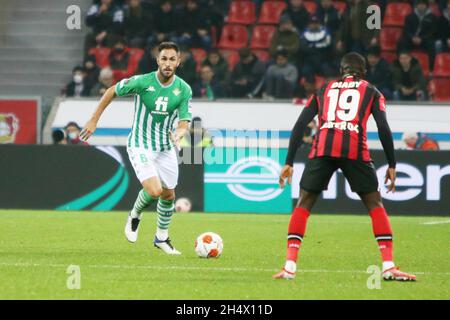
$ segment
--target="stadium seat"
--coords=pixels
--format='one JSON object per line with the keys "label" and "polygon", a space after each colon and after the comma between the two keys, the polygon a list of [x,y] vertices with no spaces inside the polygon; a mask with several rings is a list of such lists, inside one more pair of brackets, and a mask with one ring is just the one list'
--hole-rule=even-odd
{"label": "stadium seat", "polygon": [[441,53],[436,55],[434,63],[433,76],[436,77],[450,77],[450,53]]}
{"label": "stadium seat", "polygon": [[419,62],[422,68],[423,74],[426,77],[428,77],[430,72],[429,67],[429,58],[427,53],[422,51],[413,51],[412,54]]}
{"label": "stadium seat", "polygon": [[111,50],[111,48],[103,47],[96,47],[98,48],[93,48],[88,51],[89,55],[94,55],[96,58],[96,63],[100,68],[104,68],[108,66],[109,66],[109,57]]}
{"label": "stadium seat", "polygon": [[382,51],[381,53],[381,57],[382,57],[388,62],[392,64],[397,58],[397,55],[395,51]]}
{"label": "stadium seat", "polygon": [[305,0],[304,5],[306,9],[310,14],[311,15],[315,14],[315,13],[317,10],[317,4],[313,1],[306,1]]}
{"label": "stadium seat", "polygon": [[402,30],[401,28],[393,27],[385,27],[381,29],[380,36],[380,45],[382,50],[385,51],[395,51],[397,47],[397,43],[400,38],[402,34]]}
{"label": "stadium seat", "polygon": [[234,69],[235,65],[239,62],[240,58],[240,57],[237,50],[220,50],[220,52],[224,58],[228,63],[228,67],[230,71]]}
{"label": "stadium seat", "polygon": [[436,3],[431,3],[430,2],[429,7],[431,10],[431,11],[435,16],[440,17],[442,14],[440,8],[439,10],[439,5]]}
{"label": "stadium seat", "polygon": [[230,5],[230,7],[226,21],[226,23],[231,23],[249,25],[253,24],[256,20],[256,16],[255,5],[252,1],[233,1]]}
{"label": "stadium seat", "polygon": [[130,52],[129,67],[130,71],[134,74],[136,71],[138,67],[139,63],[141,59],[144,54],[144,50],[139,48],[131,48],[129,52]]}
{"label": "stadium seat", "polygon": [[202,48],[190,48],[193,58],[196,62],[196,68],[198,73],[200,71],[202,62],[204,61],[207,55],[207,52]]}
{"label": "stadium seat", "polygon": [[345,1],[333,1],[333,4],[338,11],[341,16],[345,10],[347,6]]}
{"label": "stadium seat", "polygon": [[270,55],[268,51],[262,50],[252,50],[252,54],[253,53],[257,56],[259,60],[263,62],[267,62],[270,58]]}
{"label": "stadium seat", "polygon": [[222,30],[221,36],[219,41],[218,48],[225,49],[239,49],[247,46],[248,42],[248,33],[246,27],[239,25],[225,25]]}
{"label": "stadium seat", "polygon": [[261,6],[258,23],[261,24],[278,24],[283,10],[287,8],[287,4],[285,2],[277,1],[265,1]]}
{"label": "stadium seat", "polygon": [[394,26],[401,27],[405,24],[404,23],[406,16],[413,12],[412,11],[411,4],[402,2],[403,3],[389,3],[387,4],[384,18],[383,22],[383,26]]}
{"label": "stadium seat", "polygon": [[276,27],[269,25],[258,25],[253,28],[251,41],[250,48],[255,49],[265,49],[269,48],[272,37],[276,30]]}
{"label": "stadium seat", "polygon": [[447,89],[450,88],[450,78],[435,78],[430,81],[429,86],[429,92],[430,90],[432,100],[438,102],[449,102],[450,100],[450,91]]}

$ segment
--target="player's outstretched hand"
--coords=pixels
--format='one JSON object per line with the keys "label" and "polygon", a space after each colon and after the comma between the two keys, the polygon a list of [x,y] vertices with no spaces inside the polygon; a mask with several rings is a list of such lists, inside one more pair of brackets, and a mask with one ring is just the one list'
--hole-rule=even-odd
{"label": "player's outstretched hand", "polygon": [[90,138],[91,135],[95,132],[97,125],[96,121],[91,119],[87,122],[82,130],[79,135],[81,140],[86,141]]}
{"label": "player's outstretched hand", "polygon": [[396,188],[395,184],[396,174],[396,169],[394,168],[388,168],[386,172],[385,178],[385,182],[383,183],[387,184],[390,179],[390,183],[388,187],[388,191],[386,192],[395,192]]}
{"label": "player's outstretched hand", "polygon": [[293,171],[293,167],[289,165],[285,165],[282,169],[280,174],[279,181],[280,188],[282,188],[282,190],[285,186],[285,181],[286,177],[288,179],[288,183],[291,184],[292,180]]}
{"label": "player's outstretched hand", "polygon": [[169,138],[171,139],[175,146],[178,151],[179,151],[181,147],[180,144],[181,137],[175,132],[176,133],[169,132]]}

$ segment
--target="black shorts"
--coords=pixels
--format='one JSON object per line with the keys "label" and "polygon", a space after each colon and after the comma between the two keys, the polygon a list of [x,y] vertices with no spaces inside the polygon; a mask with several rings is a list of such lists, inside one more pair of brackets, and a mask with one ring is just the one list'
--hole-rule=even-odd
{"label": "black shorts", "polygon": [[378,191],[378,181],[375,168],[372,162],[365,162],[358,160],[352,160],[344,158],[322,157],[310,159],[306,164],[300,183],[300,188],[310,192],[319,193],[323,190],[327,189],[330,179],[336,170],[341,169],[353,192],[364,194]]}

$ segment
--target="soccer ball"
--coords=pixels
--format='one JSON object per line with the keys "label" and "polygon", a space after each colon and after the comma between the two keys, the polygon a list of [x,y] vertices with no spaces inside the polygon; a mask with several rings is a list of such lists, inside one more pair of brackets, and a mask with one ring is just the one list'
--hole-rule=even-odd
{"label": "soccer ball", "polygon": [[198,256],[204,258],[218,258],[222,254],[223,248],[223,241],[221,237],[217,234],[212,232],[206,232],[197,237],[195,244],[195,251]]}
{"label": "soccer ball", "polygon": [[179,198],[175,203],[175,210],[178,212],[188,212],[190,211],[192,206],[190,200],[187,198]]}

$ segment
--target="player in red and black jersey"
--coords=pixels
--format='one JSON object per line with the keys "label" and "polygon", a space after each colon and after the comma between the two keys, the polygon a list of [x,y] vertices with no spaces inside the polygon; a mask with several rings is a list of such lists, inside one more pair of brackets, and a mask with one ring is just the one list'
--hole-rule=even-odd
{"label": "player in red and black jersey", "polygon": [[396,165],[392,135],[386,117],[386,108],[384,96],[372,85],[363,79],[366,70],[364,57],[353,52],[345,55],[341,62],[341,79],[330,82],[317,93],[310,97],[292,131],[286,163],[280,175],[280,188],[284,187],[286,178],[291,183],[294,158],[298,148],[301,144],[304,131],[308,124],[314,117],[318,115],[318,129],[300,183],[300,196],[290,220],[288,231],[286,265],[274,278],[291,279],[295,277],[297,257],[305,232],[308,217],[313,206],[321,192],[327,188],[330,178],[336,170],[341,169],[353,191],[357,193],[368,210],[372,220],[373,231],[381,252],[383,264],[383,279],[388,280],[415,280],[416,276],[400,271],[393,263],[392,232],[389,220],[381,200],[376,173],[368,148],[366,131],[368,119],[372,114],[377,124],[379,136],[389,165],[386,173],[385,184],[389,181],[388,192],[395,192]]}

